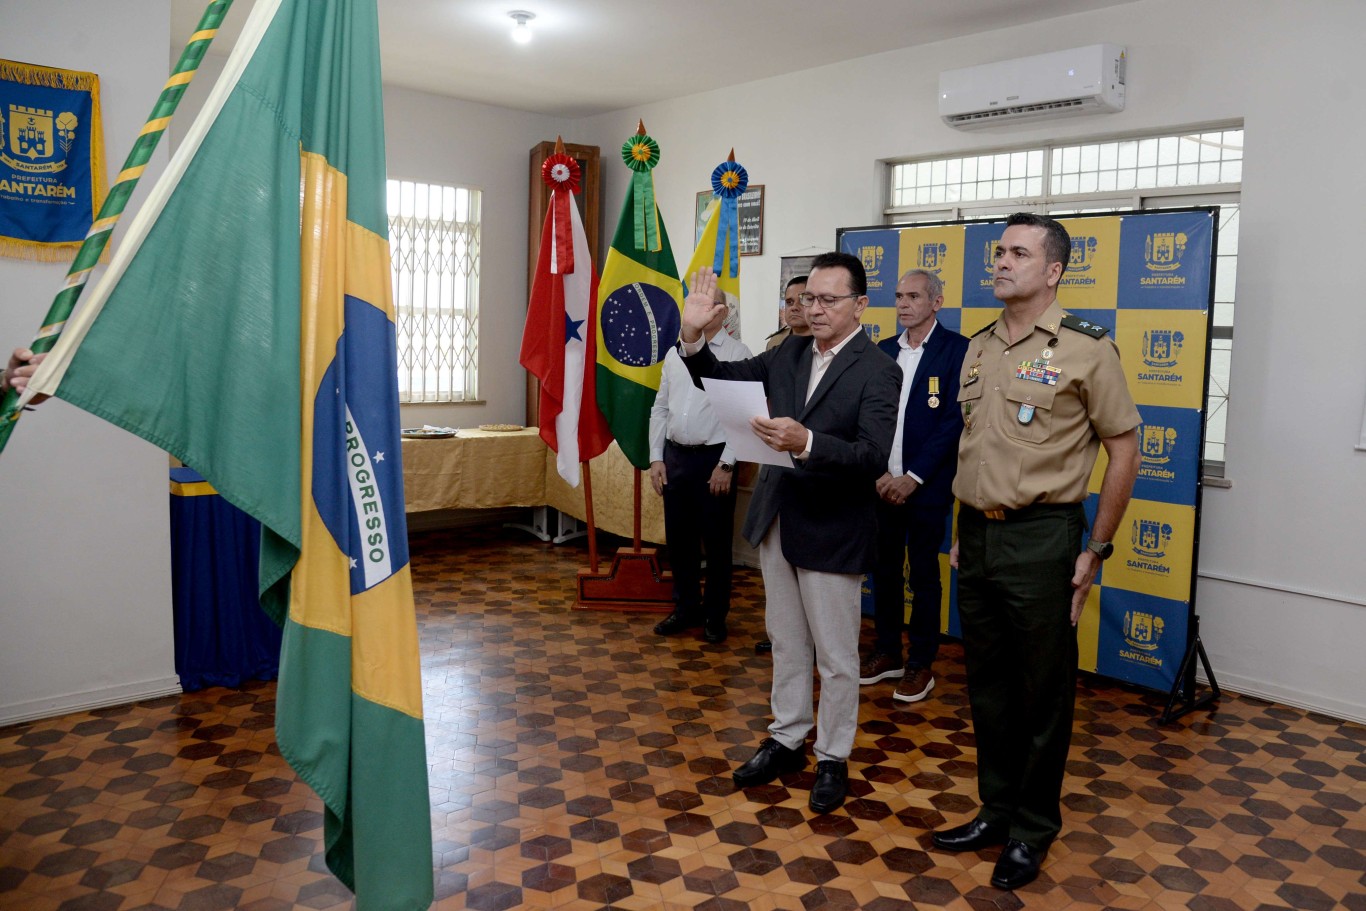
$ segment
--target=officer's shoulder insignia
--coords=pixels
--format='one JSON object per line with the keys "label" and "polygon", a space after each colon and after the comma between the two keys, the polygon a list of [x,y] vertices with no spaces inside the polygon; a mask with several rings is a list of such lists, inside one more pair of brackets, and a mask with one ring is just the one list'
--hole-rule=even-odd
{"label": "officer's shoulder insignia", "polygon": [[980,335],[990,332],[994,327],[996,321],[992,321],[980,329],[970,337],[974,338]]}
{"label": "officer's shoulder insignia", "polygon": [[1096,339],[1102,338],[1110,331],[1108,327],[1083,319],[1074,315],[1068,315],[1062,319],[1061,326],[1080,332]]}

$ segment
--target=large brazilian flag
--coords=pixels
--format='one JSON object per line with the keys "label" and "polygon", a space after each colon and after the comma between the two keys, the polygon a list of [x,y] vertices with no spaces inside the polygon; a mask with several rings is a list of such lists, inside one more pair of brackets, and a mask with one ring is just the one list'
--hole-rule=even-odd
{"label": "large brazilian flag", "polygon": [[284,626],[275,728],[281,752],[324,804],[327,865],[356,893],[358,911],[417,911],[432,902],[431,839],[419,660],[406,537],[397,399],[395,337],[385,203],[385,163],[375,0],[258,0],[220,82],[86,303],[32,384],[146,438],[198,470],[228,500],[262,522],[261,601]]}
{"label": "large brazilian flag", "polygon": [[626,458],[639,470],[649,469],[648,417],[661,381],[663,358],[678,341],[681,325],[682,289],[670,244],[655,202],[649,172],[658,158],[658,147],[643,132],[627,141],[622,154],[635,172],[599,282],[597,349],[597,399],[601,410]]}

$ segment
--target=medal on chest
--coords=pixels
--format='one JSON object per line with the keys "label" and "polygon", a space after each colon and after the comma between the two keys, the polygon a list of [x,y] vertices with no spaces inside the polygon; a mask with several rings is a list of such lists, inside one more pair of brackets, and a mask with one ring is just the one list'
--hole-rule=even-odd
{"label": "medal on chest", "polygon": [[932,409],[939,407],[940,401],[939,395],[940,389],[940,378],[937,376],[932,376],[928,378],[928,395],[927,404]]}
{"label": "medal on chest", "polygon": [[[1017,366],[1016,373],[1017,378],[1039,383],[1048,386],[1056,386],[1061,375],[1061,369],[1050,364],[1054,353],[1051,345],[1058,343],[1056,339],[1052,339],[1049,346],[1045,346],[1038,357],[1032,360],[1023,361]],[[1022,416],[1020,421],[1027,424],[1027,420]]]}

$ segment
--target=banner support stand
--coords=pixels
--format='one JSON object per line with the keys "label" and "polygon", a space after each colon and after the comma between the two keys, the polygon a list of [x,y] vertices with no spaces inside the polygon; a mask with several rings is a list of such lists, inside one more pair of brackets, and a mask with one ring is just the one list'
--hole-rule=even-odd
{"label": "banner support stand", "polygon": [[[1210,706],[1219,699],[1221,692],[1202,642],[1199,630],[1199,619],[1196,615],[1192,621],[1192,635],[1187,649],[1179,668],[1165,708],[1159,719],[1159,724],[1168,724],[1190,711]],[[1210,690],[1197,698],[1196,694],[1195,661],[1197,657],[1203,667]],[[1179,697],[1181,704],[1177,705]]]}

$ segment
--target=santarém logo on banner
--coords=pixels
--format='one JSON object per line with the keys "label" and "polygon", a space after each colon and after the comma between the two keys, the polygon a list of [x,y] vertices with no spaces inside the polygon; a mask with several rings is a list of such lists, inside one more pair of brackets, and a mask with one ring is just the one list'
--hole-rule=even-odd
{"label": "santar\u00e9m logo on banner", "polygon": [[[1154,520],[1138,518],[1133,521],[1131,528],[1131,545],[1136,555],[1154,560],[1164,558],[1173,530],[1171,525]],[[1161,572],[1170,572],[1170,568],[1162,568]]]}
{"label": "santar\u00e9m logo on banner", "polygon": [[1177,428],[1145,423],[1140,428],[1140,451],[1141,457],[1139,476],[1146,479],[1169,483],[1178,475],[1171,464],[1178,439]]}
{"label": "santar\u00e9m logo on banner", "polygon": [[[75,112],[65,111],[54,115],[54,111],[12,104],[8,105],[8,123],[5,129],[5,115],[0,111],[0,161],[14,170],[32,173],[56,173],[67,168],[66,157],[74,143],[79,122]],[[74,195],[74,188],[62,188],[68,192],[61,195]]]}
{"label": "santar\u00e9m logo on banner", "polygon": [[[1142,360],[1148,367],[1167,369],[1176,367],[1184,341],[1183,332],[1167,329],[1149,329],[1143,333]],[[1179,381],[1180,377],[1174,378]]]}
{"label": "santar\u00e9m logo on banner", "polygon": [[1158,272],[1168,272],[1178,269],[1187,244],[1187,237],[1184,233],[1174,232],[1158,232],[1147,235],[1145,246],[1145,265],[1148,270]]}
{"label": "santar\u00e9m logo on banner", "polygon": [[994,288],[994,278],[996,258],[996,250],[1000,243],[1000,236],[986,240],[983,247],[982,267],[987,276],[980,280],[980,287],[989,290]]}
{"label": "santar\u00e9m logo on banner", "polygon": [[1130,647],[1144,651],[1154,651],[1160,647],[1160,640],[1165,627],[1165,620],[1160,616],[1146,612],[1134,610],[1124,612],[1122,627],[1124,640]]}
{"label": "santar\u00e9m logo on banner", "polygon": [[1082,273],[1090,270],[1094,262],[1095,254],[1099,243],[1095,236],[1073,236],[1071,240],[1071,248],[1068,266],[1068,273]]}
{"label": "santar\u00e9m logo on banner", "polygon": [[944,259],[948,249],[947,244],[932,242],[920,244],[917,249],[917,267],[937,274],[943,269]]}
{"label": "santar\u00e9m logo on banner", "polygon": [[1101,246],[1099,237],[1095,235],[1072,235],[1071,246],[1067,268],[1059,281],[1059,288],[1090,287],[1096,285],[1097,278],[1089,274],[1096,263]]}
{"label": "santar\u00e9m logo on banner", "polygon": [[1187,234],[1180,232],[1157,232],[1147,234],[1144,247],[1145,267],[1148,271],[1156,274],[1144,276],[1139,283],[1145,286],[1178,286],[1186,284],[1186,278],[1178,273],[1187,245]]}
{"label": "santar\u00e9m logo on banner", "polygon": [[857,255],[863,267],[868,278],[873,278],[879,275],[881,265],[885,250],[882,245],[865,245],[858,248]]}

